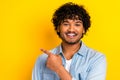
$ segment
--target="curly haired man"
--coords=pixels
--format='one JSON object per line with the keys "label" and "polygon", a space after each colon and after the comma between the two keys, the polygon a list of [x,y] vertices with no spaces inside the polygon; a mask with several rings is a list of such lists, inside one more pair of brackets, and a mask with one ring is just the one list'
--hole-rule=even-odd
{"label": "curly haired man", "polygon": [[40,55],[37,60],[35,66],[33,70],[32,76],[32,80],[105,80],[106,78],[106,60],[104,55],[103,54],[88,47],[82,42],[81,37],[82,39],[89,28],[91,24],[90,19],[90,17],[88,13],[84,8],[84,7],[74,3],[70,2],[64,4],[57,9],[53,15],[52,20],[53,23],[57,34],[61,39],[62,41],[60,45],[50,51],[43,49],[40,50],[44,52],[44,54]]}

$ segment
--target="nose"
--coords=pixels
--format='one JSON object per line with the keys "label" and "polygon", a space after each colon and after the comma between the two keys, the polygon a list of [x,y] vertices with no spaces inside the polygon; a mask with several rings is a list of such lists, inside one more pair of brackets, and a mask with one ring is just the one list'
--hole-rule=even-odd
{"label": "nose", "polygon": [[72,31],[70,32],[74,31],[74,26],[72,25],[70,25],[68,29],[68,31]]}

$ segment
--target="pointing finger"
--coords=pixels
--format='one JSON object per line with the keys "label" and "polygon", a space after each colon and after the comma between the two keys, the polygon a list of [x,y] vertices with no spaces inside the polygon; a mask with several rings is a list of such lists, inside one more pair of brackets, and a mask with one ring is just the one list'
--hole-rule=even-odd
{"label": "pointing finger", "polygon": [[40,49],[40,50],[49,56],[51,53],[52,52],[48,52],[50,51],[44,49]]}

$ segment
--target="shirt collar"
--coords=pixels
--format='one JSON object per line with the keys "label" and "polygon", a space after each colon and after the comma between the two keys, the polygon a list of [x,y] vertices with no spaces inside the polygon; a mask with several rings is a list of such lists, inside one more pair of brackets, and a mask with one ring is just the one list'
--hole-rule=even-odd
{"label": "shirt collar", "polygon": [[[77,53],[82,56],[86,56],[87,48],[87,47],[81,40],[80,42],[81,46]],[[57,50],[56,54],[63,54],[61,43],[57,48]]]}
{"label": "shirt collar", "polygon": [[85,57],[87,54],[86,55],[87,51],[87,47],[82,41],[80,42],[81,46],[77,53],[80,55]]}

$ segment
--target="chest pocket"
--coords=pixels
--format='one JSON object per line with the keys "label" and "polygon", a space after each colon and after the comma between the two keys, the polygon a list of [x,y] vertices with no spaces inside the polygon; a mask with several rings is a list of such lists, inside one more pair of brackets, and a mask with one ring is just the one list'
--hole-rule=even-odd
{"label": "chest pocket", "polygon": [[55,75],[51,73],[43,73],[43,79],[41,80],[55,80]]}

